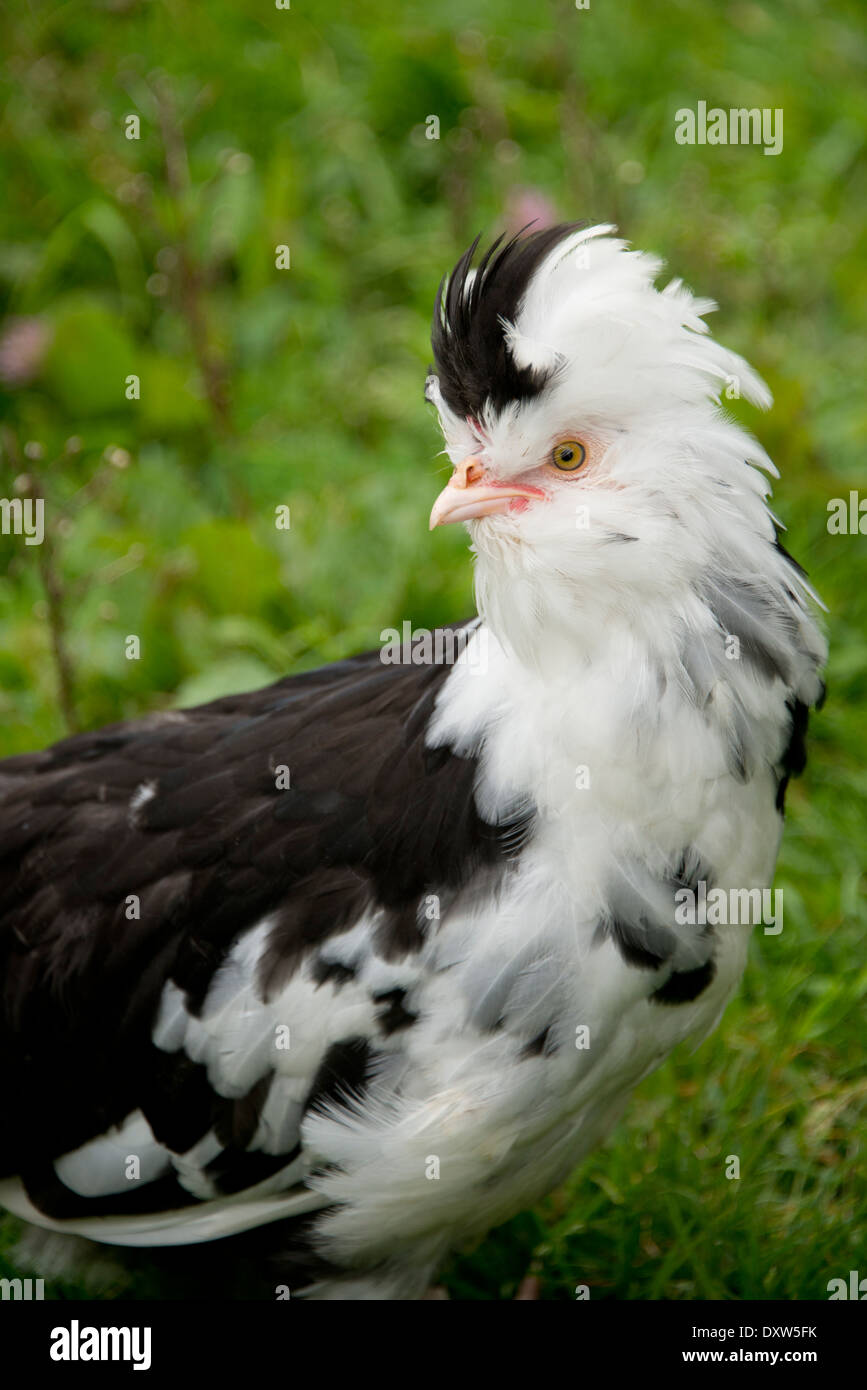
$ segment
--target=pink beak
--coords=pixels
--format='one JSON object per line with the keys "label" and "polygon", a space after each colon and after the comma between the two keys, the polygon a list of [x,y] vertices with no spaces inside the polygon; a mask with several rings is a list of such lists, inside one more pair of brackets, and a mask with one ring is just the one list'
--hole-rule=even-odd
{"label": "pink beak", "polygon": [[465,521],[512,510],[524,510],[529,500],[543,499],[547,495],[540,488],[510,483],[497,483],[484,476],[483,466],[475,456],[468,456],[456,467],[452,478],[436,499],[430,517],[429,526],[431,530],[440,525]]}

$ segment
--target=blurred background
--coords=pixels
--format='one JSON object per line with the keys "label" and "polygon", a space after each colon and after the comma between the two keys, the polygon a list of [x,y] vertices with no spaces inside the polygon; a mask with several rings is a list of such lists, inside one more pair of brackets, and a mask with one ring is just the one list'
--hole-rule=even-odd
{"label": "blurred background", "polygon": [[[865,839],[864,700],[867,689],[865,538],[828,534],[828,501],[867,487],[864,452],[867,46],[861,1],[717,4],[710,0],[573,4],[511,0],[273,4],[273,0],[117,0],[56,4],[35,0],[4,11],[0,182],[0,497],[45,498],[45,543],[0,535],[0,755],[33,748],[73,730],[237,691],[378,643],[383,627],[448,621],[472,611],[471,571],[461,527],[427,536],[427,513],[445,472],[437,428],[423,399],[431,309],[438,282],[473,237],[562,218],[609,222],[721,306],[711,328],[759,369],[777,399],[767,418],[733,404],[782,468],[775,509],[828,608],[832,653],[828,705],[815,720],[810,768],[789,794],[788,830],[777,885],[785,890],[785,933],[756,940],[745,989],[716,1038],[648,1080],[612,1143],[582,1168],[571,1185],[458,1263],[446,1279],[454,1297],[507,1298],[528,1271],[555,1300],[588,1282],[597,1298],[825,1298],[826,1281],[867,1263],[863,1017],[867,981],[861,867]],[[784,149],[676,144],[675,111],[707,106],[783,109]],[[742,1179],[723,1179],[726,1154],[741,1155]],[[141,638],[140,660],[124,655],[129,634]],[[290,507],[289,529],[274,526],[279,506]]]}

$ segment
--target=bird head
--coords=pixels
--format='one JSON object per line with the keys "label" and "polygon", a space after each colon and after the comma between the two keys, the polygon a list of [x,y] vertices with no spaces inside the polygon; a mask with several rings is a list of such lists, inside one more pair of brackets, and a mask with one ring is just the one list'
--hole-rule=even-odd
{"label": "bird head", "polygon": [[740,396],[763,408],[771,404],[768,390],[747,362],[713,340],[704,321],[714,302],[695,298],[677,279],[657,290],[660,261],[629,249],[610,226],[559,225],[493,245],[474,268],[478,239],[439,286],[432,333],[433,360],[425,395],[436,407],[454,472],[434,504],[429,525],[468,522],[475,555],[479,609],[502,640],[526,649],[534,629],[580,628],[584,643],[594,626],[601,635],[615,620],[639,629],[654,620],[654,605],[670,619],[689,620],[687,611],[709,576],[757,579],[792,587],[792,575],[776,548],[776,526],[766,504],[773,465],[757,441],[724,412],[720,398]]}

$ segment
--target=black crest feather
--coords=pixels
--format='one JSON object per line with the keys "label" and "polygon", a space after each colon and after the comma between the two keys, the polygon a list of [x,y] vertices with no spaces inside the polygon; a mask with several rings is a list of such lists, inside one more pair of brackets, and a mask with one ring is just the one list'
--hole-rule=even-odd
{"label": "black crest feather", "polygon": [[565,223],[508,239],[500,238],[485,252],[471,280],[472,263],[481,237],[477,237],[439,287],[433,316],[432,347],[441,392],[449,408],[460,417],[479,417],[488,402],[498,411],[512,401],[526,400],[538,394],[550,378],[550,372],[518,367],[508,350],[502,321],[515,321],[533,275],[554,247],[585,224]]}

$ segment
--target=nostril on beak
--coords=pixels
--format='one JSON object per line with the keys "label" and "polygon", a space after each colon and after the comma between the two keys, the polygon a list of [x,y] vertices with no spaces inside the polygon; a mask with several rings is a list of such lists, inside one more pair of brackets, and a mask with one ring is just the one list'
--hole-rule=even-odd
{"label": "nostril on beak", "polygon": [[484,467],[476,456],[469,456],[456,466],[452,481],[455,486],[465,488],[479,481],[483,475]]}

